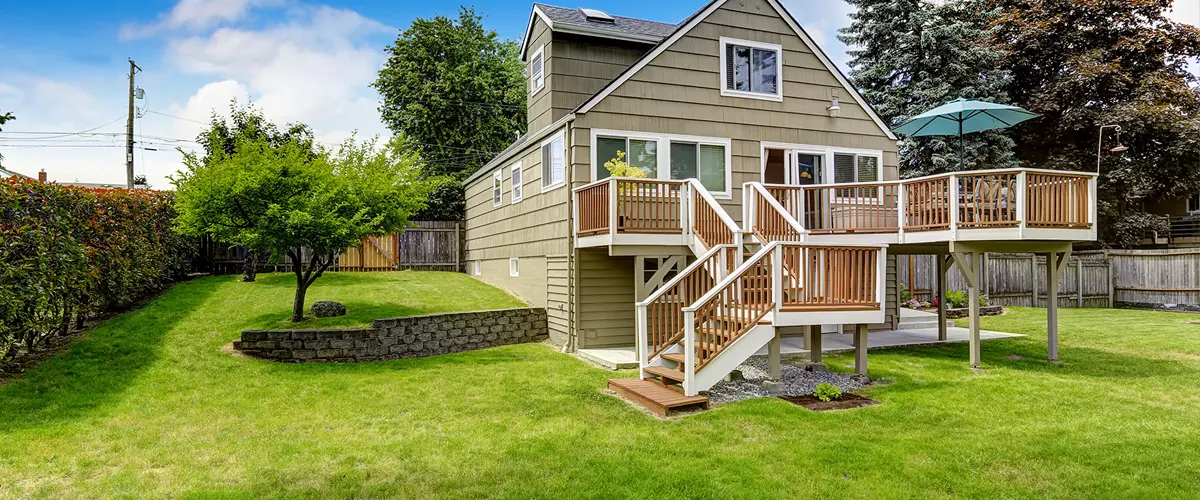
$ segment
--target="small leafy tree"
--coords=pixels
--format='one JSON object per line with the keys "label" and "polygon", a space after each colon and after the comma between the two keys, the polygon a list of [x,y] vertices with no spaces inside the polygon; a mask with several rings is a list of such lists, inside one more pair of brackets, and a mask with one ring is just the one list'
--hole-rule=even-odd
{"label": "small leafy tree", "polygon": [[297,280],[291,321],[303,321],[305,293],[342,252],[361,243],[364,238],[403,230],[411,214],[423,208],[432,185],[418,178],[415,155],[407,152],[400,138],[381,146],[375,139],[359,143],[349,138],[335,154],[294,139],[273,144],[265,136],[239,136],[232,152],[219,148],[205,159],[189,153],[184,156],[185,169],[172,179],[177,191],[177,231],[192,235],[211,234],[217,239],[269,252],[275,258],[288,257]]}
{"label": "small leafy tree", "polygon": [[646,178],[647,176],[644,170],[631,166],[624,160],[626,153],[618,149],[616,158],[611,159],[603,164],[612,177],[625,178]]}
{"label": "small leafy tree", "polygon": [[[0,112],[0,125],[3,125],[9,121],[15,120],[15,116],[10,112]],[[4,155],[0,154],[0,160],[3,160],[3,156]]]}

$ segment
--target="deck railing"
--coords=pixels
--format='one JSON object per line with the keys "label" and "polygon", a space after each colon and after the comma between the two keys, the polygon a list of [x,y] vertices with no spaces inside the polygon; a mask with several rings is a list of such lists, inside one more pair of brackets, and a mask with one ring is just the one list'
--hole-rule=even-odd
{"label": "deck railing", "polygon": [[772,251],[760,251],[736,270],[734,274],[708,291],[690,306],[683,309],[684,317],[685,352],[694,348],[695,358],[690,374],[701,370],[723,350],[756,325],[775,307]]}
{"label": "deck railing", "polygon": [[795,199],[799,192],[795,186],[773,186],[769,189],[758,183],[748,183],[743,186],[744,219],[750,222],[747,229],[763,242],[780,241],[803,241],[805,232],[804,227],[792,215],[787,206],[799,206]]}
{"label": "deck railing", "polygon": [[784,245],[780,248],[782,264],[789,272],[798,275],[789,280],[783,280],[782,307],[787,309],[806,310],[824,310],[877,309],[880,305],[878,275],[880,249],[876,247],[841,247]]}
{"label": "deck railing", "polygon": [[741,231],[726,211],[697,180],[671,181],[649,179],[609,178],[574,189],[576,235],[582,237],[625,234],[662,235],[681,235],[698,240],[704,250],[719,245],[740,243]]}
{"label": "deck railing", "polygon": [[901,181],[794,186],[764,185],[764,189],[811,234],[847,233],[885,233],[1026,227],[1032,228],[1087,229],[1094,224],[1095,174],[1027,169],[1010,169],[943,174]]}

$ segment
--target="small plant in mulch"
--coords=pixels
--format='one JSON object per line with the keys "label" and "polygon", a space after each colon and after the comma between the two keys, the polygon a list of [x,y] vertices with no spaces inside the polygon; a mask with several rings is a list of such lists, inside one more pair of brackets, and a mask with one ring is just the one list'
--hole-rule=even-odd
{"label": "small plant in mulch", "polygon": [[813,392],[813,396],[823,402],[827,402],[838,399],[842,397],[842,391],[837,387],[827,382],[823,382],[817,386],[816,390]]}
{"label": "small plant in mulch", "polygon": [[821,383],[811,395],[795,396],[779,396],[784,400],[813,411],[824,411],[856,408],[878,404],[876,400],[855,394],[842,392],[838,387],[828,383]]}

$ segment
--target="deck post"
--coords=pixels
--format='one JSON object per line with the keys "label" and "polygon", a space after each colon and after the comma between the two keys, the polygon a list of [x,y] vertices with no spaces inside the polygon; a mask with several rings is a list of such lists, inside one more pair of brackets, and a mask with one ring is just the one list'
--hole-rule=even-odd
{"label": "deck post", "polygon": [[945,283],[951,257],[947,255],[935,255],[937,271],[936,294],[938,321],[938,341],[946,341],[948,337],[946,322]]}
{"label": "deck post", "polygon": [[1071,251],[1071,244],[1066,242],[1064,251],[1058,252],[1054,251],[1048,252],[1046,256],[1047,284],[1046,288],[1047,312],[1047,328],[1048,360],[1057,361],[1058,357],[1058,280],[1063,270],[1067,266]]}
{"label": "deck post", "polygon": [[822,363],[822,340],[821,325],[809,325],[804,327],[807,329],[807,335],[810,340],[808,343],[810,362],[817,363]]}
{"label": "deck post", "polygon": [[776,326],[774,329],[774,338],[768,344],[768,354],[769,376],[771,380],[779,380],[781,377],[781,327]]}
{"label": "deck post", "polygon": [[977,248],[969,247],[953,243],[951,247],[956,264],[967,282],[969,293],[969,355],[971,367],[977,368],[981,367],[981,346],[979,316],[979,303],[980,263],[981,253]]}
{"label": "deck post", "polygon": [[854,338],[855,336],[855,373],[859,375],[867,375],[867,369],[868,333],[868,325],[863,323],[855,324]]}

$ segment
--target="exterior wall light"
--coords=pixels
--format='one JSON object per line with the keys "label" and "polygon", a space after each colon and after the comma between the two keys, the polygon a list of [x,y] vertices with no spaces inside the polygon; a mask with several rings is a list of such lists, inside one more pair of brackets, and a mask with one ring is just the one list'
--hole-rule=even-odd
{"label": "exterior wall light", "polygon": [[830,117],[835,118],[839,117],[841,109],[839,105],[839,101],[837,97],[834,97],[831,102],[831,105],[827,109]]}

